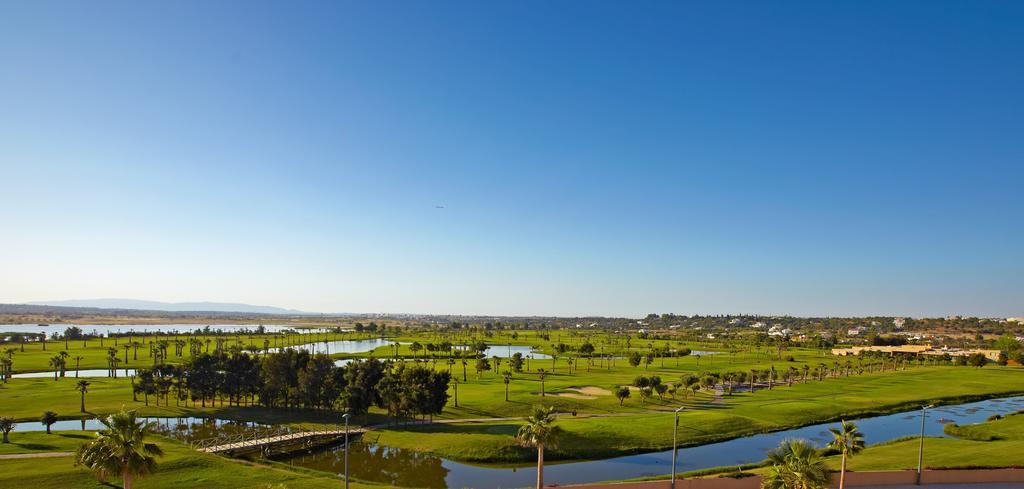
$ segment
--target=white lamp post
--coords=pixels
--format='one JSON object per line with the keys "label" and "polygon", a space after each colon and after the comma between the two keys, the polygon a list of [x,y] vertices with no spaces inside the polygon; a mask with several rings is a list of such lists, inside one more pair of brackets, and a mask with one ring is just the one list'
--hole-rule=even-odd
{"label": "white lamp post", "polygon": [[671,478],[671,489],[675,489],[677,458],[677,435],[679,420],[679,414],[686,406],[682,406],[674,411],[673,443]]}

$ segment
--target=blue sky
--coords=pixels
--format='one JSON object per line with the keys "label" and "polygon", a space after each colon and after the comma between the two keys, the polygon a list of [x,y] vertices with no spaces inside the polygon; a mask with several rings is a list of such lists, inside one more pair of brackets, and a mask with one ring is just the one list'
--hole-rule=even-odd
{"label": "blue sky", "polygon": [[650,312],[827,315],[1024,315],[1024,198],[1024,28],[1024,4],[1017,2],[861,2],[454,2],[104,2],[20,2],[0,6],[0,302],[103,297],[247,302],[319,311],[566,315],[642,315]]}

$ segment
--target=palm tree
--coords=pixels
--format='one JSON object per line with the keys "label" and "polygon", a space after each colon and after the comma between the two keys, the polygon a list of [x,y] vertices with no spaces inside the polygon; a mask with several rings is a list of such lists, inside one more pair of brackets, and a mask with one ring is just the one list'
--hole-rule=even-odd
{"label": "palm tree", "polygon": [[503,373],[503,379],[505,386],[505,401],[508,402],[508,397],[509,385],[512,379],[512,372],[508,370]]}
{"label": "palm tree", "polygon": [[791,439],[782,441],[779,447],[769,452],[768,459],[771,465],[762,482],[762,489],[823,489],[831,483],[831,474],[826,464],[813,446],[804,440],[795,440]]}
{"label": "palm tree", "polygon": [[454,391],[454,405],[455,407],[459,407],[458,400],[458,387],[459,383],[457,375],[456,377],[452,377],[452,383]]}
{"label": "palm tree", "polygon": [[133,478],[152,473],[157,466],[156,457],[163,455],[163,451],[156,444],[145,441],[150,434],[149,424],[137,420],[135,411],[122,411],[100,421],[105,428],[97,433],[96,439],[81,446],[76,455],[76,464],[85,466],[93,470],[101,481],[112,475],[118,475],[122,477],[124,489],[131,489]]}
{"label": "palm tree", "polygon": [[9,432],[13,430],[16,424],[13,418],[7,417],[0,417],[0,432],[2,432],[2,443],[9,443],[9,437],[8,439]]}
{"label": "palm tree", "polygon": [[81,399],[80,410],[82,413],[86,413],[85,406],[85,395],[88,391],[88,387],[90,384],[90,382],[85,380],[79,380],[76,385],[76,390],[80,391]]}
{"label": "palm tree", "polygon": [[8,383],[13,365],[13,361],[9,358],[0,358],[0,376],[5,384],[7,381]]}
{"label": "palm tree", "polygon": [[545,398],[545,379],[548,373],[543,369],[538,369],[537,374],[538,374],[538,378],[541,383],[541,396]]}
{"label": "palm tree", "polygon": [[541,406],[536,406],[533,413],[526,420],[526,424],[519,428],[516,437],[520,445],[526,447],[536,447],[538,455],[537,478],[536,489],[543,489],[543,476],[544,452],[547,447],[556,448],[563,429],[554,425],[556,420],[553,407],[545,408]]}
{"label": "palm tree", "polygon": [[4,351],[4,358],[2,358],[3,372],[3,378],[4,382],[9,381],[12,374],[13,368],[13,358],[17,350],[14,348],[6,348]]}
{"label": "palm tree", "polygon": [[833,428],[828,429],[833,434],[833,439],[827,447],[840,452],[842,457],[840,474],[839,489],[844,489],[845,479],[845,474],[848,458],[861,451],[865,446],[864,436],[859,430],[855,423],[842,421],[839,429]]}
{"label": "palm tree", "polygon": [[51,427],[58,419],[58,414],[52,411],[45,411],[41,416],[40,421],[46,428],[46,433],[51,435]]}
{"label": "palm tree", "polygon": [[63,360],[58,354],[50,359],[49,365],[54,368],[54,381],[58,380],[58,375],[60,371]]}

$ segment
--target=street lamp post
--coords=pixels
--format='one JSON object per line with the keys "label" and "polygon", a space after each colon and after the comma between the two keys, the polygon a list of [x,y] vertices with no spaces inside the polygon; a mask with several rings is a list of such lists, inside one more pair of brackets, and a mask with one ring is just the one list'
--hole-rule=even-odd
{"label": "street lamp post", "polygon": [[915,485],[920,485],[921,481],[923,465],[923,457],[924,437],[926,413],[928,409],[934,407],[934,405],[922,406],[921,421],[921,427],[919,449],[919,453],[918,464],[915,482]]}
{"label": "street lamp post", "polygon": [[679,413],[686,407],[682,406],[674,411],[673,443],[671,478],[671,489],[675,489],[677,457],[677,435],[679,420]]}
{"label": "street lamp post", "polygon": [[348,462],[349,446],[349,422],[350,414],[348,413],[343,414],[343,418],[345,422],[345,429],[344,442],[345,446],[344,461],[344,488],[349,489],[349,466]]}

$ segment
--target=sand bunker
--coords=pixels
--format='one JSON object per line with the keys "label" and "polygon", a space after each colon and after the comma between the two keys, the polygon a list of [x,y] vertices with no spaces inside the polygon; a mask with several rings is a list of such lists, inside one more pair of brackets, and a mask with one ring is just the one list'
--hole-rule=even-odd
{"label": "sand bunker", "polygon": [[597,398],[592,396],[575,393],[569,392],[563,392],[555,394],[556,396],[584,400],[592,400]]}
{"label": "sand bunker", "polygon": [[581,387],[571,387],[564,389],[570,392],[563,392],[555,394],[560,397],[564,397],[576,399],[587,400],[595,399],[599,396],[608,396],[612,394],[609,390],[594,386],[585,386]]}
{"label": "sand bunker", "polygon": [[583,387],[577,387],[567,389],[572,390],[580,393],[585,395],[594,396],[608,396],[612,395],[612,392],[606,389],[594,386],[585,386]]}

